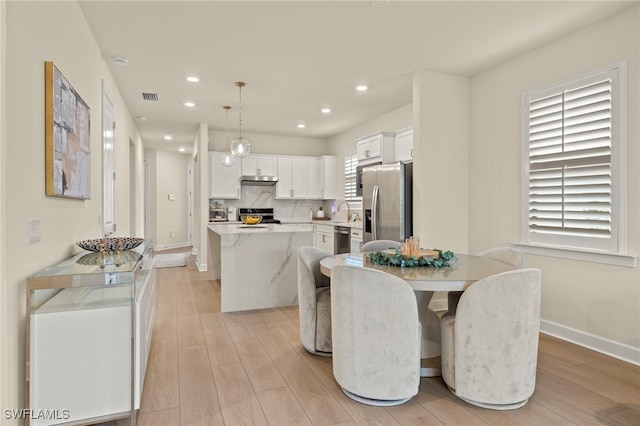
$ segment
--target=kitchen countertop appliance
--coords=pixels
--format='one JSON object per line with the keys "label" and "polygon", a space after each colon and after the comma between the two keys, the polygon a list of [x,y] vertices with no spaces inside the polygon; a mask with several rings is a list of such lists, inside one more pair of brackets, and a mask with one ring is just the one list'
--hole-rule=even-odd
{"label": "kitchen countertop appliance", "polygon": [[365,243],[369,241],[383,239],[398,241],[403,241],[413,234],[412,225],[412,193],[413,163],[406,163],[396,162],[394,163],[366,166],[362,170],[363,200],[364,221],[363,228],[363,239]]}
{"label": "kitchen countertop appliance", "polygon": [[241,217],[246,215],[253,216],[258,216],[262,217],[261,223],[263,224],[267,223],[274,224],[279,224],[282,222],[279,220],[274,218],[274,208],[238,208],[238,215],[237,220],[241,222]]}

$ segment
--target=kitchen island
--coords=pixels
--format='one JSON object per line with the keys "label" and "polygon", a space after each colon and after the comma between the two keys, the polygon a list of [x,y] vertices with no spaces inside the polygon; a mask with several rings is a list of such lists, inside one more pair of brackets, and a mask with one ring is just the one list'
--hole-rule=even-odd
{"label": "kitchen island", "polygon": [[313,242],[313,232],[310,225],[297,225],[261,224],[251,226],[240,224],[208,225],[208,279],[220,280],[221,292],[221,312],[229,312],[292,305],[297,304],[297,252],[301,246],[311,246]]}

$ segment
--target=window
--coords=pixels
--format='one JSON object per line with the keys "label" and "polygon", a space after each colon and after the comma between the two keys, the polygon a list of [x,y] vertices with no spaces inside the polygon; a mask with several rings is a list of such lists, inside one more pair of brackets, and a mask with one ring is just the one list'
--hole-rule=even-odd
{"label": "window", "polygon": [[360,201],[362,197],[356,196],[356,169],[358,164],[357,155],[351,156],[345,156],[344,175],[344,196],[345,200],[350,201]]}
{"label": "window", "polygon": [[619,63],[559,84],[525,93],[522,98],[523,116],[523,225],[522,238],[525,243],[625,254],[625,184],[624,155],[626,142],[624,133],[626,112],[625,105],[625,63]]}

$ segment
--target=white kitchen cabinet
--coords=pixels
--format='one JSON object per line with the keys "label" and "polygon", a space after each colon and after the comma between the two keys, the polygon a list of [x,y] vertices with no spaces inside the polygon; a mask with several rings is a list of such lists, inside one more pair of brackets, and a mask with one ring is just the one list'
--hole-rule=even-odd
{"label": "white kitchen cabinet", "polygon": [[308,198],[308,169],[312,159],[307,157],[278,157],[278,182],[276,186],[276,198],[281,199],[304,199]]}
{"label": "white kitchen cabinet", "polygon": [[244,175],[273,176],[277,176],[277,156],[261,155],[249,155],[241,159],[241,174]]}
{"label": "white kitchen cabinet", "polygon": [[363,233],[362,229],[358,228],[354,228],[352,227],[350,231],[350,252],[355,253],[360,252],[363,244]]}
{"label": "white kitchen cabinet", "polygon": [[334,227],[330,225],[314,225],[314,247],[318,248],[332,255],[334,254]]}
{"label": "white kitchen cabinet", "polygon": [[395,160],[405,162],[413,161],[414,156],[413,153],[413,127],[400,130],[396,133],[395,140],[395,144],[396,156]]}
{"label": "white kitchen cabinet", "polygon": [[381,131],[364,137],[356,139],[358,163],[360,165],[364,165],[376,163],[389,163],[395,161],[395,132],[385,132]]}
{"label": "white kitchen cabinet", "polygon": [[323,156],[319,158],[319,172],[318,176],[319,182],[319,199],[335,199],[342,198],[338,195],[337,176],[337,158],[333,156]]}
{"label": "white kitchen cabinet", "polygon": [[241,163],[239,159],[235,159],[234,163],[229,167],[224,166],[220,163],[225,153],[221,152],[209,152],[209,198],[222,199],[240,199],[240,187]]}
{"label": "white kitchen cabinet", "polygon": [[306,198],[311,199],[321,199],[320,185],[319,178],[319,170],[320,160],[317,158],[310,158],[306,160],[307,179]]}

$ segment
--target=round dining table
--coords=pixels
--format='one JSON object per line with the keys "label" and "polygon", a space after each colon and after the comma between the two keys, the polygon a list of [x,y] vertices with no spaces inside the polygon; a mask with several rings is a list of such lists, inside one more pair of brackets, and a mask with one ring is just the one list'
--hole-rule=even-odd
{"label": "round dining table", "polygon": [[514,266],[504,262],[479,256],[463,254],[456,254],[454,260],[450,262],[450,266],[436,268],[423,266],[419,267],[403,267],[376,265],[370,259],[371,252],[361,252],[359,253],[347,253],[329,256],[321,260],[320,264],[321,274],[330,277],[332,268],[336,266],[348,266],[373,269],[385,272],[403,279],[411,286],[415,293],[418,306],[418,312],[422,328],[421,369],[421,377],[432,377],[441,375],[440,362],[440,316],[428,306],[435,291],[462,291],[478,280],[500,273],[515,270]]}

